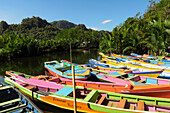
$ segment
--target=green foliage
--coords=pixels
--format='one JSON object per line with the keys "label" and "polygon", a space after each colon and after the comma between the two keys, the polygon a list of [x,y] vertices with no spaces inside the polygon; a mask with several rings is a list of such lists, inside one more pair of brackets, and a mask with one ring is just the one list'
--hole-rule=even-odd
{"label": "green foliage", "polygon": [[3,33],[9,26],[5,21],[1,21],[0,24],[0,34],[4,34]]}
{"label": "green foliage", "polygon": [[62,20],[58,21],[54,21],[50,23],[55,27],[62,29],[68,29],[76,27],[77,25],[73,23],[69,22],[65,20]]}
{"label": "green foliage", "polygon": [[[21,24],[14,24],[7,26],[4,25],[8,25],[3,22],[1,22],[0,27],[0,29],[2,25],[2,34],[0,37],[0,44],[1,42],[0,49],[0,58],[3,59],[5,58],[10,59],[14,57],[30,56],[43,54],[46,53],[56,51],[69,50],[70,45],[69,45],[71,40],[72,48],[93,47],[98,47],[99,45],[99,40],[102,36],[102,33],[98,31],[94,31],[90,29],[87,29],[85,25],[81,24],[80,25],[76,25],[76,27],[69,29],[62,29],[58,28],[54,25],[50,24],[45,20],[42,19],[38,17],[34,17],[32,18],[27,18],[22,20]],[[67,23],[69,23],[64,21],[63,28],[65,24],[65,28],[70,27],[70,22],[68,26]],[[79,46],[84,42],[88,43],[84,46]]]}
{"label": "green foliage", "polygon": [[[170,20],[169,16],[170,8],[170,1],[168,0],[162,0],[158,3],[157,4],[156,0],[150,0],[151,4],[148,8],[147,12],[141,17],[138,18],[139,14],[139,12],[135,17],[131,17],[126,20],[123,25],[118,26],[114,28],[111,34],[112,34],[112,40],[109,40],[110,35],[103,37],[103,38],[100,44],[100,51],[108,52],[109,48],[113,50],[113,52],[123,54],[129,54],[133,52],[141,54],[146,53],[157,55],[164,55],[165,51],[169,52],[168,48],[170,45]],[[106,50],[102,49],[105,48]]]}

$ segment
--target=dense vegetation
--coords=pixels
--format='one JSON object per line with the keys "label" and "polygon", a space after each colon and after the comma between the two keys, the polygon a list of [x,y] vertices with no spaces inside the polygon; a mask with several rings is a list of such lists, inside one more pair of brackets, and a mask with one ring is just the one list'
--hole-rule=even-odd
{"label": "dense vegetation", "polygon": [[[45,20],[42,19],[38,17],[34,17],[30,18],[27,18],[22,20],[21,24],[15,24],[9,25],[4,21],[3,20],[0,24],[0,59],[11,59],[11,57],[18,57],[27,56],[40,55],[44,53],[56,51],[67,50],[69,50],[70,43],[71,41],[72,47],[72,48],[91,47],[98,47],[100,37],[102,37],[102,33],[105,31],[96,31],[89,29],[87,29],[85,25],[81,24],[77,25],[70,23],[66,21],[61,21],[49,23]],[[86,45],[81,45],[84,41]]]}
{"label": "dense vegetation", "polygon": [[[99,51],[106,52],[113,52],[121,54],[128,54],[132,52],[141,54],[146,53],[158,55],[164,55],[165,51],[169,52],[168,47],[170,47],[170,15],[169,17],[170,9],[170,0],[162,0],[158,2],[151,0],[151,3],[146,12],[141,17],[139,12],[135,17],[130,17],[122,24],[114,28],[112,32],[104,31],[95,31],[91,29],[87,29],[85,25],[81,24],[77,25],[67,21],[61,20],[63,21],[56,21],[49,23],[45,20],[38,17],[27,18],[22,20],[21,24],[16,24],[8,25],[7,22],[3,21],[0,22],[0,60],[5,59],[10,59],[13,57],[18,57],[40,55],[49,52],[65,50],[69,50],[69,45],[71,41],[72,48],[91,47],[95,47],[99,48]],[[81,44],[85,41],[85,45]]]}
{"label": "dense vegetation", "polygon": [[100,43],[100,51],[109,52],[113,52],[121,54],[128,54],[132,52],[133,52],[141,54],[146,53],[157,55],[164,55],[165,51],[170,52],[167,47],[170,47],[170,0],[162,0],[158,3],[155,2],[157,1],[151,0],[151,3],[146,13],[142,16],[138,17],[139,13],[134,17],[129,17],[123,24],[118,26],[114,28],[112,32],[105,35]]}

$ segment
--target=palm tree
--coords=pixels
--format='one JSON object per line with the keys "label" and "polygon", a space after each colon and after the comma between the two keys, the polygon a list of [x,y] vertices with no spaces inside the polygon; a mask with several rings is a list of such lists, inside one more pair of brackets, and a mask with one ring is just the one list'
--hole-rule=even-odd
{"label": "palm tree", "polygon": [[112,34],[108,33],[103,33],[103,36],[100,41],[99,46],[99,51],[104,52],[110,53],[110,55],[113,49],[112,46]]}

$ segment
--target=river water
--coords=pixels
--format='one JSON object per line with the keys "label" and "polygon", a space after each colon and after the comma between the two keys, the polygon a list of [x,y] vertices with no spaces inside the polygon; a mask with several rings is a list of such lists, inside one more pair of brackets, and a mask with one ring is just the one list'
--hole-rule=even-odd
{"label": "river water", "polygon": [[[70,61],[70,52],[68,51],[66,52],[56,52],[48,54],[41,56],[32,57],[16,58],[9,62],[0,62],[0,81],[3,81],[3,76],[5,76],[5,71],[10,70],[11,70],[28,74],[32,75],[36,75],[45,74],[44,66],[44,62],[49,61],[55,60],[59,61],[62,60],[66,60]],[[91,50],[73,50],[72,53],[72,62],[82,64],[88,63],[88,60],[92,58],[95,59],[99,58],[98,57],[97,50],[93,49],[89,49]],[[36,105],[45,112],[48,113],[56,112],[57,113],[63,112],[64,113],[73,112],[71,111],[70,111],[62,109],[48,105],[43,103],[37,102],[35,102]]]}

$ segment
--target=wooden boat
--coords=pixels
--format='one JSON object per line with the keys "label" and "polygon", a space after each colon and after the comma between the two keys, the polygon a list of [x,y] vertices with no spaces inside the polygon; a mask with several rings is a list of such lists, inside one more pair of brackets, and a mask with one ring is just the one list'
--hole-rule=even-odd
{"label": "wooden boat", "polygon": [[32,103],[30,99],[29,99],[12,86],[6,85],[2,83],[0,83],[0,113],[15,113],[19,112],[26,113],[42,113],[42,112],[37,106]]}
{"label": "wooden boat", "polygon": [[[76,86],[81,86],[85,88],[92,88],[94,89],[107,91],[111,92],[115,92],[119,93],[124,90],[128,90],[129,89],[124,86],[127,84],[120,84],[110,83],[100,82],[84,81],[76,80],[75,83]],[[31,79],[43,80],[57,83],[58,84],[72,85],[72,80],[66,78],[56,77],[41,75],[37,76],[33,76],[18,72],[12,71],[6,71],[6,74],[20,79],[27,82],[31,82],[27,79],[33,80]]]}
{"label": "wooden boat", "polygon": [[170,62],[164,62],[156,60],[151,60],[147,61],[144,62],[147,62],[160,65],[166,67],[170,67]]}
{"label": "wooden boat", "polygon": [[[72,75],[71,77],[72,73],[71,66],[66,66],[62,63],[60,63],[57,61],[49,61],[51,62],[46,62],[44,63],[45,71],[49,72],[51,75],[58,77],[62,77],[72,79]],[[78,80],[84,80],[88,79],[91,75],[90,70],[82,68],[83,67],[75,67],[75,79]]]}
{"label": "wooden boat", "polygon": [[[142,83],[153,84],[151,81],[150,79],[153,79],[158,77],[163,71],[150,71],[146,72],[148,71],[143,72],[131,71],[126,71],[125,73],[119,72],[105,70],[105,72],[109,72],[107,73],[102,73],[104,72],[99,73],[95,73],[95,71],[92,71],[92,73],[94,73],[96,77],[100,79],[102,81],[104,81],[116,83],[128,84],[139,85],[144,85],[140,83]],[[137,77],[132,81],[130,81],[130,78],[129,79],[127,83],[127,77],[131,77],[132,77],[132,75],[135,76],[134,75]],[[67,65],[71,65],[71,62],[64,60],[60,61],[68,64],[66,64]],[[125,79],[121,80],[117,79],[118,78],[126,78],[126,81]],[[78,64],[73,63],[73,65],[78,66]],[[132,74],[130,75],[129,75],[125,74],[127,73]],[[154,81],[156,81],[160,80],[158,79],[156,80]],[[156,82],[154,84],[157,83],[159,84],[160,83]],[[107,76],[110,75],[111,77]],[[114,78],[111,78],[112,76]],[[162,84],[161,82],[160,84]],[[143,76],[145,77],[142,77]],[[153,77],[155,78],[152,78]]]}
{"label": "wooden boat", "polygon": [[[163,58],[165,57],[163,55],[162,58],[160,59],[156,59],[160,57],[161,56],[157,56],[157,57],[152,55],[148,55],[144,54],[142,57],[138,57],[131,56],[121,55],[121,57],[126,58],[137,60],[141,60],[143,62],[151,63],[153,66],[153,64],[157,64],[159,66],[170,67],[170,61],[169,60],[165,60],[161,59]],[[135,55],[137,56],[137,54]]]}
{"label": "wooden boat", "polygon": [[[170,85],[156,85],[158,84],[152,85],[145,85],[143,88],[143,85],[133,85],[127,84],[123,86],[124,85],[107,84],[106,82],[105,84],[101,83],[88,83],[88,81],[86,81],[86,85],[82,82],[78,81],[77,85],[81,86],[84,85],[82,88],[91,89],[98,89],[111,92],[123,93],[127,93],[139,95],[143,95],[147,96],[147,93],[149,96],[165,98],[170,98]],[[22,75],[19,76],[15,74],[9,74],[13,76],[12,79],[18,79],[20,81],[24,81],[24,82],[32,84],[42,86],[40,87],[45,87],[51,89],[49,88],[55,89],[62,88],[63,86],[56,83],[59,83],[59,79],[57,78],[55,78],[47,81],[43,81],[48,79],[42,76],[38,77],[40,79],[35,78],[30,78],[30,76]],[[72,82],[68,82],[69,86]],[[164,93],[160,95],[159,93],[163,93],[162,92]],[[45,80],[38,80],[41,79],[40,78]],[[108,88],[110,89],[106,89],[106,87]],[[24,76],[26,77],[21,77]],[[48,77],[47,75],[46,77]],[[90,87],[87,87],[88,86]]]}
{"label": "wooden boat", "polygon": [[[124,60],[121,58],[127,59],[126,61],[127,61],[128,59],[130,61],[130,63],[134,64],[135,66],[135,64],[140,65],[144,67],[152,68],[159,69],[165,69],[170,71],[170,67],[168,67],[168,66],[163,64],[163,62],[160,66],[160,64],[156,64],[151,62],[146,62],[142,60],[131,59],[127,57],[121,55],[113,54],[111,55],[116,56],[114,57],[118,58],[124,61],[126,60]],[[129,63],[129,62],[123,62],[125,63]]]}
{"label": "wooden boat", "polygon": [[92,73],[96,72],[95,71],[103,73],[107,73],[120,72],[124,73],[125,72],[130,73],[131,71],[131,70],[124,68],[126,69],[120,69],[108,68],[100,66],[95,67],[97,66],[92,67],[94,66],[90,67],[92,66],[87,64],[81,65],[79,65],[75,63],[72,63],[66,60],[62,60],[60,61],[66,64],[64,65],[70,65],[68,66],[72,65],[81,67],[92,70]]}
{"label": "wooden boat", "polygon": [[[157,78],[163,71],[153,71],[141,72],[129,71],[125,71],[124,69],[124,73],[128,73],[141,76],[146,76],[153,77]],[[104,63],[101,63],[101,62],[91,59],[91,63],[92,62],[97,65],[97,64],[104,65],[108,65]],[[99,69],[101,66],[98,66]],[[107,70],[106,66],[105,67]],[[106,69],[105,71],[107,71]]]}
{"label": "wooden boat", "polygon": [[157,56],[145,54],[141,55],[135,53],[131,53],[132,57],[133,56],[139,57],[137,56],[144,58],[148,58],[157,60],[155,59],[159,60],[162,60],[163,58],[167,59],[166,58],[165,56]]}
{"label": "wooden boat", "polygon": [[103,63],[94,59],[90,59],[89,62],[90,64],[95,65],[96,68],[96,66],[99,67],[107,68],[118,69],[127,69],[127,66],[121,65],[123,66],[115,66]]}
{"label": "wooden boat", "polygon": [[170,61],[170,57],[165,57],[166,60]]}
{"label": "wooden boat", "polygon": [[[121,57],[125,57],[125,58],[136,60],[134,61],[138,60],[143,61],[139,63],[147,62],[146,63],[144,66],[149,63],[150,66],[151,64],[151,66],[155,64],[159,69],[161,67],[159,66],[164,67],[162,68],[170,67],[170,61],[166,60],[161,60],[151,58],[153,57],[149,58],[151,57],[147,58],[149,57],[144,58],[146,57],[142,58],[144,57],[140,58],[135,58],[123,55],[121,55]],[[170,68],[167,68],[169,69],[170,69]],[[131,60],[131,61],[132,61],[133,60]]]}
{"label": "wooden boat", "polygon": [[126,72],[124,73],[129,73],[130,74],[142,76],[151,77],[157,78],[158,76],[162,74],[163,70],[161,71],[146,71],[142,72],[138,71]]}
{"label": "wooden boat", "polygon": [[[141,72],[146,71],[162,71],[162,69],[151,68],[140,66],[142,65],[135,65],[130,63],[118,62],[115,61],[107,58],[105,58],[103,56],[102,61],[104,61],[106,63],[113,65],[124,65],[122,64],[127,65],[127,67],[131,69],[132,71],[134,70],[143,71]],[[165,70],[167,69],[163,70],[162,74],[160,75],[159,76],[159,77],[164,78],[170,78],[170,70]]]}
{"label": "wooden boat", "polygon": [[154,84],[165,85],[170,85],[169,81],[170,82],[168,79],[165,79],[157,78],[142,76],[130,74],[126,74],[122,75],[120,74],[116,74],[116,71],[114,75],[113,73],[107,74],[101,74],[95,75],[95,76],[103,81],[105,81],[115,83],[120,84],[120,83],[125,85],[125,84],[140,85]]}
{"label": "wooden boat", "polygon": [[[149,97],[131,95],[115,93],[97,90],[91,90],[82,88],[82,89],[77,87],[76,90],[76,103],[77,111],[84,112],[97,112],[95,113],[104,112],[110,112],[129,113],[133,113],[138,112],[136,113],[159,112],[157,111],[164,112],[170,112],[170,99],[166,99]],[[73,93],[72,95],[73,89],[70,87],[65,86],[61,85],[57,85],[59,86],[54,88],[49,88],[48,86],[44,87],[38,83],[30,83],[24,82],[18,79],[14,78],[5,77],[5,81],[10,84],[14,85],[16,87],[22,92],[31,98],[35,99],[36,100],[50,104],[54,106],[60,107],[66,109],[73,110],[74,106],[73,105]],[[45,82],[47,81],[42,81]]]}

